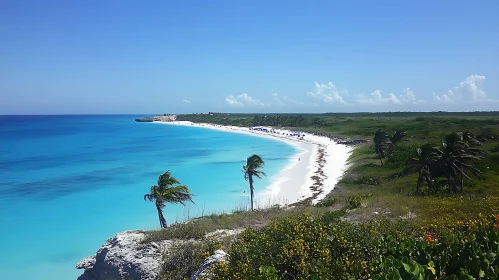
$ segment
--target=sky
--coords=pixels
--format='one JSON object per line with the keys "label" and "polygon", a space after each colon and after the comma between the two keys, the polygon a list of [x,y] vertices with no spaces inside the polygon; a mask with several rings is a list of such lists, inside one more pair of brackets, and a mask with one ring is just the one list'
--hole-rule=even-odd
{"label": "sky", "polygon": [[133,114],[215,112],[289,112],[312,113],[319,112],[448,111],[499,110],[499,0],[383,1],[379,0],[321,1],[200,0],[196,1],[110,1],[94,0],[78,1],[0,0],[0,114]]}

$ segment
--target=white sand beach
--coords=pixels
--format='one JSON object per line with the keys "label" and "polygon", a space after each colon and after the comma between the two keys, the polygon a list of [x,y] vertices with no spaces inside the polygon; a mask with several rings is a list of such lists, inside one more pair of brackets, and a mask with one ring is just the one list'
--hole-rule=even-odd
{"label": "white sand beach", "polygon": [[[161,124],[203,127],[209,129],[216,129],[221,131],[246,134],[261,137],[271,138],[280,140],[296,147],[299,152],[291,158],[289,164],[275,176],[270,179],[272,183],[262,191],[256,193],[256,203],[265,206],[277,204],[283,205],[292,203],[309,198],[313,198],[313,204],[324,198],[327,194],[333,190],[336,184],[343,174],[347,167],[347,160],[353,148],[349,146],[337,143],[327,137],[313,135],[306,133],[302,133],[303,137],[288,136],[296,132],[280,129],[275,129],[274,132],[266,132],[257,130],[251,130],[245,127],[224,126],[204,123],[195,123],[183,121],[172,121],[168,122],[156,122]],[[272,128],[264,127],[270,131]],[[261,126],[258,128],[265,128]]]}

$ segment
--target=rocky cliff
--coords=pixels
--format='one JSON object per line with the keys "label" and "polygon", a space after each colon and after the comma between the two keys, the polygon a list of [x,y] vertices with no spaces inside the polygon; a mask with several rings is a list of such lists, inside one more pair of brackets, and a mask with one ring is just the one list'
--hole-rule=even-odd
{"label": "rocky cliff", "polygon": [[[166,240],[159,242],[144,242],[145,234],[141,231],[124,231],[107,240],[107,242],[97,251],[96,255],[87,257],[80,261],[76,266],[77,269],[84,269],[83,273],[77,280],[154,280],[158,279],[162,264],[162,253],[172,248],[173,240]],[[212,265],[218,261],[223,261],[226,257],[226,253],[221,250],[217,250],[214,255],[208,257],[189,280],[195,280],[199,277],[205,275]],[[236,233],[228,230],[229,235]]]}
{"label": "rocky cliff", "polygon": [[138,279],[145,280],[152,280],[157,279],[160,270],[162,257],[161,252],[166,249],[172,243],[169,240],[158,243],[142,243],[146,235],[139,231],[126,231],[117,234],[106,242],[97,252],[95,256],[90,256],[80,261],[76,266],[77,269],[85,269],[84,273],[77,280],[134,280]]}

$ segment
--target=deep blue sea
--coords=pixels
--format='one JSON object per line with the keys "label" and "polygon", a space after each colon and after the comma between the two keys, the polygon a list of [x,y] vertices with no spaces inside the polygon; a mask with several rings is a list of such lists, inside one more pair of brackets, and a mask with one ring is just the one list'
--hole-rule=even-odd
{"label": "deep blue sea", "polygon": [[135,123],[132,115],[79,115],[75,116],[0,116],[0,279],[31,280],[59,280],[75,279],[82,271],[76,270],[75,265],[80,259],[93,254],[107,239],[120,231],[132,229],[159,229],[159,224],[154,204],[143,201],[143,196],[156,182],[158,175],[168,170],[183,184],[187,185],[195,195],[196,204],[185,208],[179,205],[166,205],[165,215],[169,223],[198,215],[232,210],[237,207],[247,206],[248,200],[248,187],[241,170],[246,157],[254,153],[260,154],[267,162],[265,169],[269,177],[255,183],[257,192],[269,185],[273,176],[288,163],[289,158],[296,152],[294,147],[275,140],[194,127],[186,127],[153,123]]}

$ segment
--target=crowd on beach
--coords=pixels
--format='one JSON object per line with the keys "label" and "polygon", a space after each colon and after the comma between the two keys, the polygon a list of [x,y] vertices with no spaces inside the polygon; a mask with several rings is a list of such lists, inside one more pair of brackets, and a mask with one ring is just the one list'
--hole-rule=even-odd
{"label": "crowd on beach", "polygon": [[285,136],[303,137],[306,135],[301,133],[296,132],[292,133],[294,132],[288,133],[290,132],[281,132],[277,131],[272,128],[269,129],[264,127],[250,127],[249,130],[252,131],[257,131],[269,133],[287,135]]}

